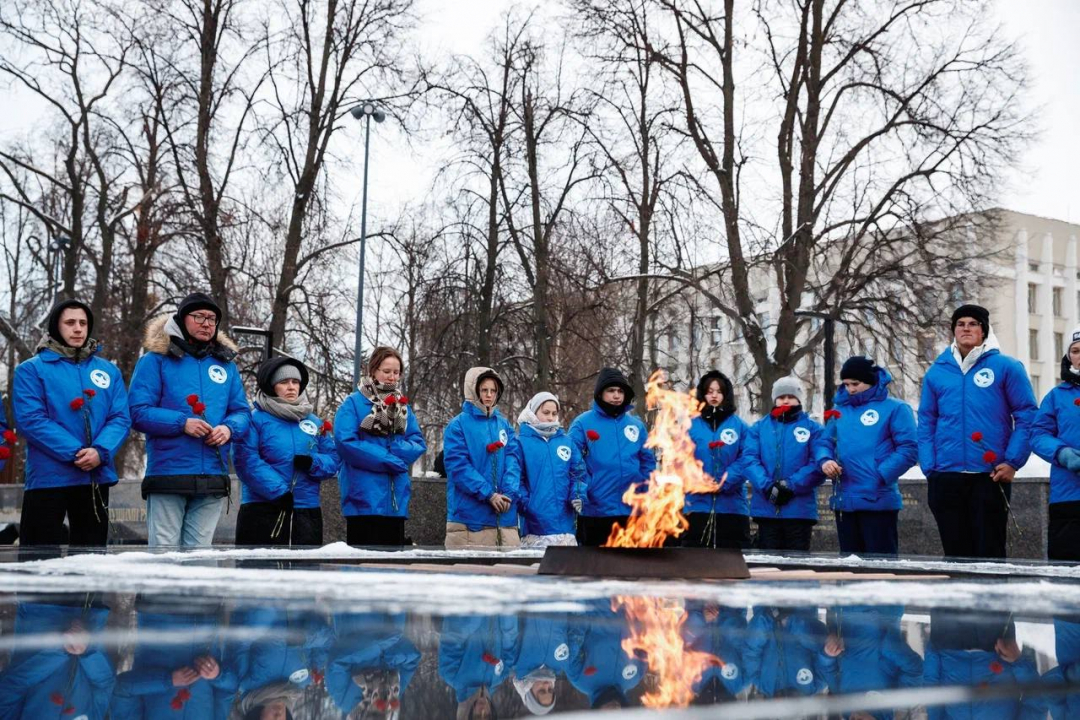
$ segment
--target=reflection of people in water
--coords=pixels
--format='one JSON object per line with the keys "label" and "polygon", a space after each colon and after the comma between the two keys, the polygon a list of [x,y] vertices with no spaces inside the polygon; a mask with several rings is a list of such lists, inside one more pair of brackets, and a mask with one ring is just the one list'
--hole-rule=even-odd
{"label": "reflection of people in water", "polygon": [[458,705],[456,717],[482,720],[497,717],[490,694],[511,675],[518,649],[519,632],[517,618],[508,616],[452,616],[443,620],[440,636],[439,659],[439,674],[454,691]]}
{"label": "reflection of people in water", "polygon": [[[948,610],[932,610],[930,634],[924,658],[924,684],[928,686],[962,685],[967,686],[992,686],[1036,682],[1039,678],[1033,659],[1023,655],[1015,639],[1015,628],[1010,614]],[[1022,696],[1018,693],[1016,697],[928,707],[928,720],[942,720],[956,718],[1045,718],[1047,710],[1046,698]]]}
{"label": "reflection of people in water", "polygon": [[238,682],[235,653],[227,651],[220,638],[221,608],[218,604],[202,606],[189,597],[167,601],[148,601],[138,597],[136,604],[139,635],[158,635],[162,640],[141,640],[137,643],[131,670],[119,675],[112,703],[111,717],[120,720],[136,720],[176,716],[178,711],[183,711],[183,717],[196,717],[211,720],[224,720],[228,717]]}
{"label": "reflection of people in water", "polygon": [[62,642],[57,647],[20,649],[15,650],[6,669],[0,673],[0,718],[7,720],[23,719],[32,720],[48,717],[82,717],[97,720],[105,717],[115,683],[114,667],[100,646],[93,641],[92,634],[102,630],[110,610],[89,597],[86,602],[78,605],[66,605],[42,603],[19,603],[16,608],[15,635],[28,638],[41,634],[62,636]]}
{"label": "reflection of people in water", "polygon": [[567,675],[572,685],[588,697],[593,709],[613,709],[625,707],[629,704],[627,693],[641,683],[646,666],[637,657],[631,657],[622,649],[622,641],[630,636],[627,620],[621,612],[613,612],[605,600],[600,605],[586,614],[581,620],[584,626],[579,649],[573,653]]}
{"label": "reflection of people in water", "polygon": [[240,702],[233,708],[232,717],[236,720],[289,720],[308,687],[321,684],[326,669],[328,650],[332,641],[332,633],[325,619],[313,613],[275,608],[242,609],[233,615],[233,627],[264,632],[258,639],[240,641],[238,658]]}
{"label": "reflection of people in water", "polygon": [[[1080,617],[1072,616],[1054,619],[1055,640],[1055,654],[1058,665],[1043,675],[1043,679],[1051,685],[1068,684],[1074,687],[1080,687]],[[1080,717],[1080,692],[1048,698],[1051,717],[1055,720],[1063,720]]]}
{"label": "reflection of people in water", "polygon": [[574,652],[580,648],[581,634],[580,625],[574,624],[576,640],[571,637],[570,624],[566,615],[544,616],[527,614],[521,623],[521,647],[515,667],[514,687],[526,708],[532,715],[546,715],[554,709],[556,699],[555,686],[558,674],[567,672]]}
{"label": "reflection of people in water", "polygon": [[[922,658],[905,642],[899,626],[903,608],[898,606],[884,607],[855,606],[830,610],[828,614],[829,633],[824,647],[823,672],[831,694],[864,694],[872,696],[886,690],[919,686],[922,682],[923,667]],[[850,714],[850,718],[893,718],[893,710],[870,713],[863,712]]]}
{"label": "reflection of people in water", "polygon": [[823,667],[826,627],[817,617],[817,609],[810,607],[789,608],[755,607],[748,628],[744,662],[748,680],[760,694],[772,698],[815,694],[825,689]]}
{"label": "reflection of people in water", "polygon": [[716,655],[720,662],[706,668],[701,677],[694,685],[695,704],[712,704],[733,700],[735,695],[745,688],[747,681],[743,657],[747,636],[746,610],[702,603],[698,601],[688,601],[686,606],[687,618],[683,627],[683,635],[689,649]]}
{"label": "reflection of people in water", "polygon": [[327,691],[338,708],[357,717],[396,717],[400,708],[401,698],[419,664],[421,655],[413,643],[404,637],[405,614],[383,615],[361,613],[335,615],[334,620],[335,643],[330,650],[326,678]]}

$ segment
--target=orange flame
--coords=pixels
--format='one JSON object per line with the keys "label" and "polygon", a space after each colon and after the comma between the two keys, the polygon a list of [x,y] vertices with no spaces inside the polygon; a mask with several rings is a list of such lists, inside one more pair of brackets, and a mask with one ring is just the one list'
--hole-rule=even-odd
{"label": "orange flame", "polygon": [[[663,370],[656,370],[646,385],[646,398],[648,410],[659,409],[645,446],[658,452],[658,465],[646,483],[635,483],[621,497],[632,509],[626,528],[618,524],[614,525],[605,547],[661,547],[670,536],[679,537],[690,525],[682,512],[686,492],[707,493],[719,491],[727,475],[718,483],[704,472],[702,463],[693,456],[695,447],[689,435],[692,419],[700,414],[700,404],[692,393],[681,393],[665,388],[667,377]],[[646,486],[646,492],[637,492],[641,486]]]}
{"label": "orange flame", "polygon": [[621,609],[625,610],[631,636],[622,641],[622,648],[629,656],[645,660],[658,681],[642,697],[642,703],[650,708],[687,707],[694,698],[693,686],[709,666],[722,667],[724,662],[715,655],[686,647],[682,632],[686,618],[685,605],[682,600],[665,598],[618,596],[612,600],[612,609],[617,612]]}

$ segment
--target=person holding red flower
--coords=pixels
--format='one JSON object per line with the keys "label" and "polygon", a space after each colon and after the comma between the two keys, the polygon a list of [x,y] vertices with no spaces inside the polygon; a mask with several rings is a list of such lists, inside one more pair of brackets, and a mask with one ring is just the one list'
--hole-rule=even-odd
{"label": "person holding red flower", "polygon": [[288,357],[275,357],[261,362],[257,372],[257,391],[249,430],[235,446],[234,455],[237,473],[243,484],[241,505],[236,523],[236,544],[261,546],[284,545],[322,546],[323,523],[320,505],[320,482],[337,474],[340,463],[330,425],[314,414],[312,404],[305,393],[309,374],[303,363]]}
{"label": "person holding red flower", "polygon": [[218,329],[222,310],[206,294],[193,293],[182,299],[174,315],[162,315],[148,323],[143,344],[146,351],[136,365],[129,387],[133,427],[146,435],[147,464],[141,492],[147,500],[147,528],[149,546],[209,546],[230,489],[228,458],[232,442],[241,440],[250,426],[251,414],[241,378],[234,361],[237,346]]}
{"label": "person holding red flower", "polygon": [[114,364],[100,357],[97,341],[92,338],[94,318],[89,307],[76,299],[57,302],[48,316],[46,333],[37,346],[36,356],[16,366],[12,390],[15,425],[27,444],[24,493],[20,526],[20,545],[59,545],[65,543],[64,518],[68,517],[71,546],[106,546],[108,538],[108,489],[118,481],[113,459],[126,440],[131,426],[127,395],[121,373]]}
{"label": "person holding red flower", "polygon": [[919,463],[928,481],[928,504],[936,520],[945,557],[1006,558],[1008,500],[1016,470],[1025,464],[1030,454],[1030,432],[1037,408],[1027,371],[1020,361],[1002,354],[991,328],[987,309],[977,305],[963,305],[955,310],[950,321],[954,340],[924,375],[918,415]]}
{"label": "person holding red flower", "polygon": [[401,354],[394,348],[382,346],[372,350],[365,375],[356,390],[348,396],[339,408],[335,417],[334,437],[342,462],[339,481],[342,509],[345,518],[348,544],[356,546],[402,546],[406,543],[405,528],[411,494],[410,468],[426,451],[426,443],[408,398],[402,393],[400,383],[403,366]]}
{"label": "person holding red flower", "polygon": [[517,439],[511,425],[499,412],[496,406],[504,390],[503,381],[493,369],[485,367],[473,367],[466,373],[463,385],[464,400],[461,412],[447,424],[443,437],[445,466],[447,473],[447,506],[446,547],[517,547],[520,543],[518,528],[518,507],[521,471],[518,459]]}
{"label": "person holding red flower", "polygon": [[826,438],[829,457],[820,464],[822,472],[833,481],[833,492],[829,503],[835,514],[840,551],[846,553],[893,555],[898,553],[898,514],[903,505],[898,483],[900,476],[916,463],[918,454],[917,429],[910,405],[889,396],[888,387],[892,380],[891,375],[868,358],[856,355],[848,359],[841,368],[842,385],[833,400],[837,409],[826,412]]}

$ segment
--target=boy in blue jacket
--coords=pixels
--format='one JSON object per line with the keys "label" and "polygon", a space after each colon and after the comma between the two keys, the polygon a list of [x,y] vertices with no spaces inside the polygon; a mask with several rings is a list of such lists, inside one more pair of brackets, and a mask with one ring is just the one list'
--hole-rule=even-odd
{"label": "boy in blue jacket", "polygon": [[1061,382],[1044,397],[1032,427],[1031,442],[1033,451],[1051,464],[1047,556],[1049,560],[1080,561],[1080,326],[1071,332],[1071,342],[1061,362]]}
{"label": "boy in blue jacket", "polygon": [[519,415],[518,460],[521,470],[521,508],[525,534],[522,541],[522,546],[543,547],[551,545],[575,545],[575,514],[583,508],[585,468],[579,452],[559,423],[559,402],[555,395],[542,391],[531,399]]}
{"label": "boy in blue jacket", "polygon": [[647,430],[643,422],[632,414],[634,391],[623,373],[613,368],[602,368],[597,378],[592,409],[578,416],[571,425],[569,435],[585,460],[588,475],[586,496],[578,522],[577,539],[580,545],[601,546],[608,540],[614,524],[626,525],[631,507],[622,501],[623,494],[634,484],[647,481],[657,463],[651,449],[646,448]]}
{"label": "boy in blue jacket", "polygon": [[510,424],[495,407],[504,391],[503,381],[493,369],[485,367],[474,367],[467,371],[463,385],[464,400],[461,412],[450,421],[444,432],[444,461],[447,474],[447,516],[446,547],[516,547],[520,545],[517,508],[520,490],[520,471],[516,438]]}
{"label": "boy in blue jacket", "polygon": [[827,453],[822,427],[811,419],[802,409],[801,400],[804,393],[802,384],[796,377],[786,377],[775,381],[772,391],[774,406],[772,411],[752,426],[747,438],[744,470],[752,486],[751,514],[759,528],[758,545],[759,549],[809,551],[813,527],[818,519],[816,489],[825,479],[819,468]]}
{"label": "boy in blue jacket", "polygon": [[702,404],[701,415],[693,419],[689,435],[695,446],[695,457],[702,462],[704,471],[718,482],[727,474],[723,487],[716,493],[692,493],[687,496],[684,508],[690,526],[683,538],[684,546],[744,549],[750,546],[749,503],[746,492],[745,475],[742,471],[743,459],[749,427],[737,414],[731,381],[719,371],[714,370],[705,374],[697,384],[696,397]]}
{"label": "boy in blue jacket", "polygon": [[963,305],[952,313],[953,344],[941,354],[924,376],[918,414],[919,463],[928,480],[928,504],[937,522],[945,557],[1006,558],[1007,502],[1016,470],[1024,465],[1030,454],[1030,431],[1037,409],[1027,371],[1021,362],[1000,353],[997,340],[991,331],[988,310],[978,305]]}
{"label": "boy in blue jacket", "polygon": [[905,403],[889,397],[888,386],[892,379],[888,372],[865,357],[857,356],[847,359],[841,370],[842,386],[837,393],[834,402],[836,409],[826,412],[826,435],[829,457],[821,466],[822,472],[834,482],[830,505],[835,514],[841,553],[898,554],[898,514],[903,505],[898,483],[900,476],[916,463],[918,453],[917,432],[912,409]]}
{"label": "boy in blue jacket", "polygon": [[113,463],[131,428],[127,393],[118,367],[98,356],[99,345],[92,337],[94,318],[89,307],[76,299],[56,303],[48,317],[47,332],[38,344],[36,356],[15,367],[12,395],[15,424],[27,443],[25,482],[20,528],[22,546],[63,544],[65,514],[69,522],[71,546],[105,546],[108,539],[108,489],[119,480]]}
{"label": "boy in blue jacket", "polygon": [[380,613],[346,613],[333,616],[335,640],[329,654],[329,664],[326,671],[326,689],[337,708],[351,717],[378,717],[381,712],[387,717],[396,717],[405,691],[420,663],[421,653],[405,635],[406,614],[385,615]]}
{"label": "boy in blue jacket", "polygon": [[210,546],[225,500],[230,493],[229,456],[232,444],[242,439],[250,424],[250,410],[238,369],[233,361],[237,347],[218,330],[222,310],[206,295],[194,292],[182,300],[175,314],[160,316],[148,324],[144,341],[145,354],[138,361],[131,380],[130,401],[134,428],[146,435],[147,464],[141,492],[147,500],[148,545],[153,546]]}

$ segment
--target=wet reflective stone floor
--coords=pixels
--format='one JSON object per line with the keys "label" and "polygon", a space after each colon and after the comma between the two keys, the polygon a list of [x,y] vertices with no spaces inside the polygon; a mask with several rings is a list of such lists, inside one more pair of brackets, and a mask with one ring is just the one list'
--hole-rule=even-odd
{"label": "wet reflective stone floor", "polygon": [[699,582],[537,577],[537,553],[372,552],[332,546],[320,550],[68,553],[0,552],[0,718],[502,718],[621,709],[621,713],[698,717],[1007,718],[1080,718],[1080,569],[1042,564],[951,565],[929,562],[840,563],[835,557],[788,559],[748,555],[752,580]]}

